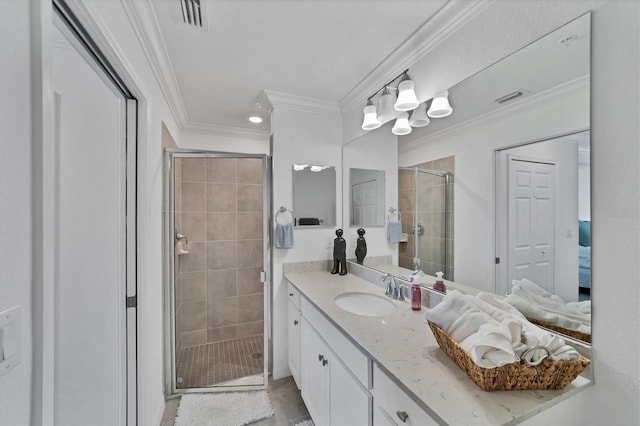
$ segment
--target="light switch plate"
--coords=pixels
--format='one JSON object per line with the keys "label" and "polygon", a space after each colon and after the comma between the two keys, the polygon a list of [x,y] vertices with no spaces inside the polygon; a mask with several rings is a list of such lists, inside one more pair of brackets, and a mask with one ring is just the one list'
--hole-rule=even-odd
{"label": "light switch plate", "polygon": [[21,360],[21,308],[19,305],[0,313],[0,377],[19,364]]}

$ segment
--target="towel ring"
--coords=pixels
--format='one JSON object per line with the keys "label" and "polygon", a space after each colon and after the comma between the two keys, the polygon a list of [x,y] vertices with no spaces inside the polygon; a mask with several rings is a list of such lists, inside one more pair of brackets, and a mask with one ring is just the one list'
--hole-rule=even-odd
{"label": "towel ring", "polygon": [[395,214],[396,214],[399,222],[401,219],[401,215],[400,211],[395,208],[391,207],[389,209],[389,213],[387,219],[388,223],[390,220],[392,215]]}
{"label": "towel ring", "polygon": [[275,220],[276,223],[280,223],[277,221],[281,214],[285,214],[287,213],[291,216],[291,220],[290,221],[285,223],[293,223],[295,219],[294,213],[290,210],[285,207],[286,206],[281,206],[276,213]]}

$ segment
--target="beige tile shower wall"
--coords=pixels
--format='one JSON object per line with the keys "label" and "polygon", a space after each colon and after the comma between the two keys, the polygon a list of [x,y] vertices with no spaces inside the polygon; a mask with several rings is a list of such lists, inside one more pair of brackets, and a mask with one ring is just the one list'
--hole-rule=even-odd
{"label": "beige tile shower wall", "polygon": [[[451,173],[451,177],[448,187],[445,183],[445,178],[425,173],[418,173],[418,205],[417,210],[418,220],[424,227],[425,232],[419,241],[419,254],[422,260],[421,267],[427,274],[432,275],[439,271],[444,272],[446,279],[454,280],[453,271],[453,180],[455,165],[454,155],[420,164],[416,166],[423,169],[432,169]],[[450,195],[447,200],[446,194],[448,190]],[[445,266],[445,254],[447,263]]]}
{"label": "beige tile shower wall", "polygon": [[179,331],[183,347],[263,333],[263,285],[260,281],[263,255],[262,228],[262,164],[260,159],[222,159],[185,159],[182,176],[182,233],[188,236],[190,254],[181,258],[182,306],[181,327]]}

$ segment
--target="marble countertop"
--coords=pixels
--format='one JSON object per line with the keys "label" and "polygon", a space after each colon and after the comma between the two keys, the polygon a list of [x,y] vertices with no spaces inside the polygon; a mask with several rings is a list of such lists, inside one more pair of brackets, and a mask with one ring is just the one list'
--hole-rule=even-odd
{"label": "marble countertop", "polygon": [[384,289],[352,274],[343,276],[332,275],[328,272],[285,272],[285,278],[293,285],[357,346],[364,352],[440,424],[497,425],[516,424],[541,412],[577,393],[591,385],[591,381],[581,376],[562,390],[548,391],[510,391],[488,392],[481,390],[439,347],[424,317],[425,310],[411,311],[409,301],[401,302],[393,300],[397,307],[396,311],[386,317],[365,317],[342,310],[334,302],[335,297],[344,292],[365,292],[384,296]]}

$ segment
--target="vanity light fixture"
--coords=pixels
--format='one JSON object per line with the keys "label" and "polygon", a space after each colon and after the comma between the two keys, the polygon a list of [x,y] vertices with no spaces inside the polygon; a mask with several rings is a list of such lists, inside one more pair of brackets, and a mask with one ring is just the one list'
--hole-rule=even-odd
{"label": "vanity light fixture", "polygon": [[409,77],[406,70],[402,75],[401,81],[398,86],[398,97],[396,102],[394,106],[395,110],[400,111],[408,111],[413,110],[419,106],[419,102],[415,93],[415,84]]}
{"label": "vanity light fixture", "polygon": [[435,95],[432,101],[431,106],[427,112],[428,117],[433,118],[443,118],[449,116],[454,111],[448,101],[448,89],[440,92]]}
{"label": "vanity light fixture", "polygon": [[412,128],[409,123],[408,116],[409,116],[407,112],[400,112],[392,129],[392,133],[396,135],[406,135],[412,132]]}
{"label": "vanity light fixture", "polygon": [[379,128],[382,124],[377,114],[376,108],[371,99],[369,97],[367,104],[363,110],[364,115],[364,119],[362,125],[362,130],[373,130]]}
{"label": "vanity light fixture", "polygon": [[[449,116],[453,110],[448,101],[448,89],[437,93],[431,101],[431,106],[427,109],[428,102],[420,103],[415,92],[415,84],[410,78],[407,69],[381,87],[368,98],[366,106],[363,110],[364,116],[362,126],[363,130],[373,130],[396,118],[392,131],[395,135],[406,135],[411,133],[413,127],[423,127],[429,125],[431,118],[440,118]],[[376,112],[375,97],[382,93],[377,99],[378,107]],[[393,84],[398,81],[397,87]]]}
{"label": "vanity light fixture", "polygon": [[410,127],[425,127],[430,123],[430,119],[427,115],[427,106],[426,102],[419,105],[416,109],[412,111],[409,121]]}

